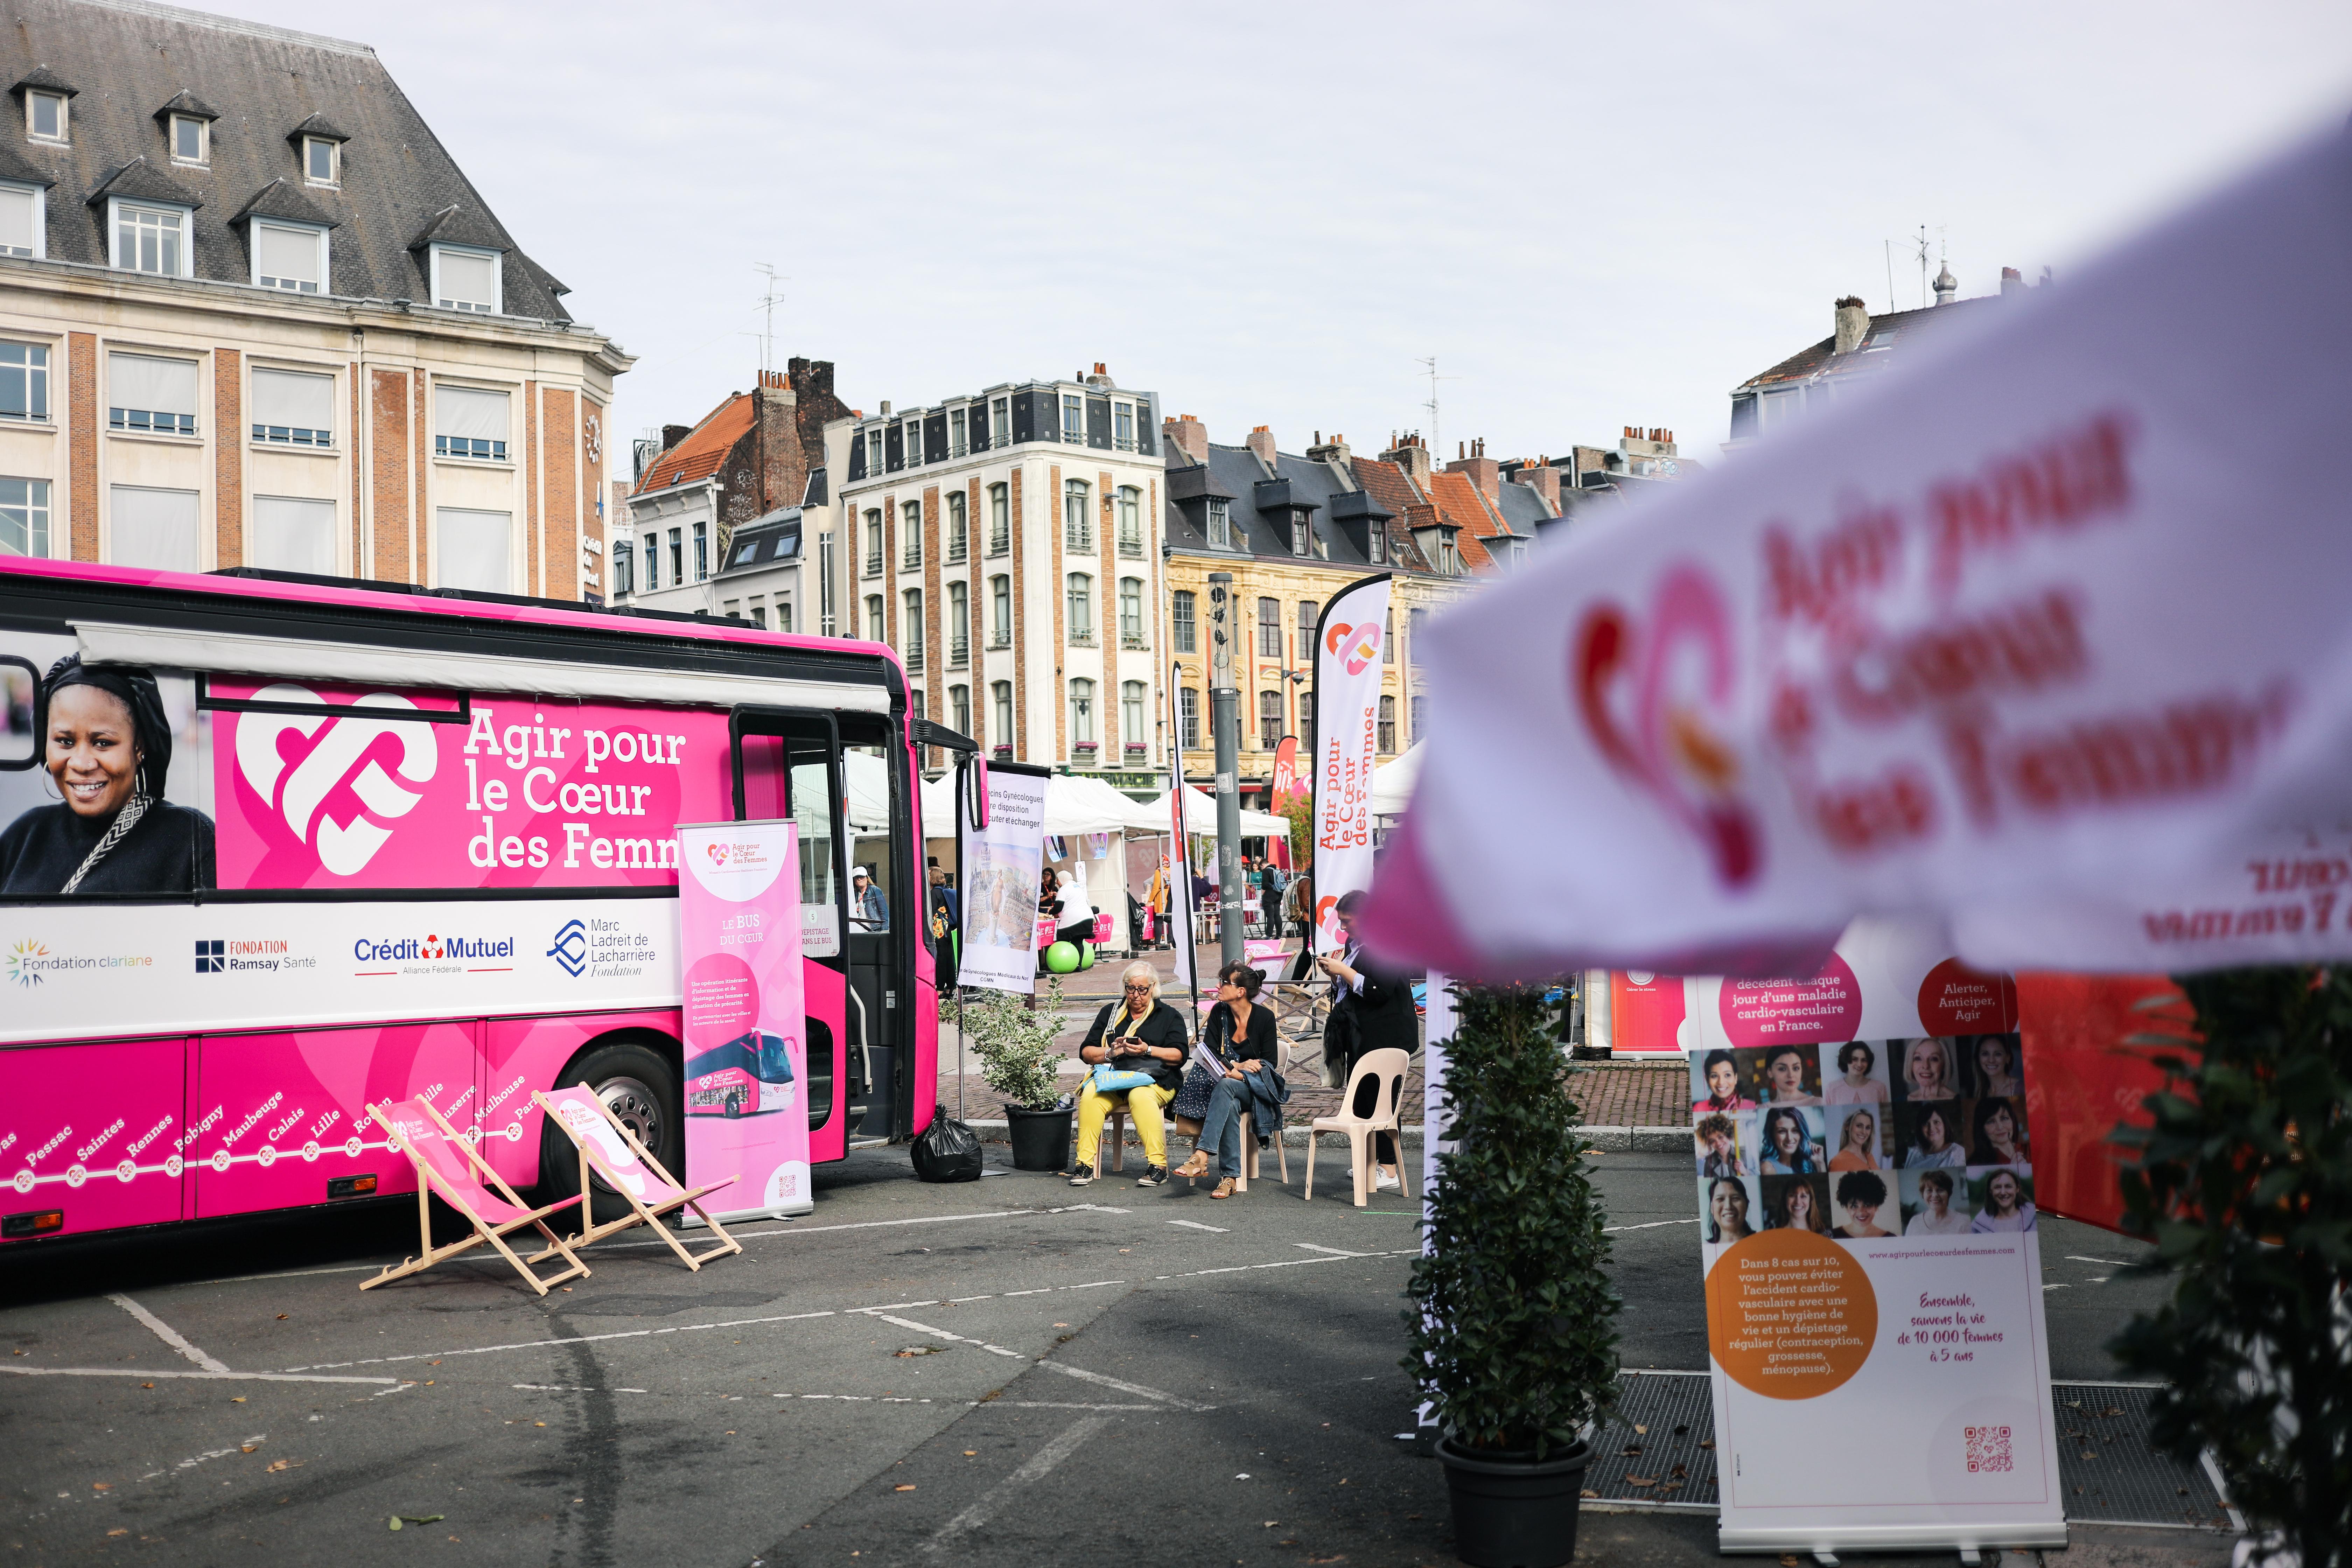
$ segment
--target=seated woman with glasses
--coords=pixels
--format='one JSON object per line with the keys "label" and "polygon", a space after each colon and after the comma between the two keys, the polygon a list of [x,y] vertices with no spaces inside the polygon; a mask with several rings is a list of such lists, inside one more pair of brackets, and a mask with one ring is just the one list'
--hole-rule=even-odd
{"label": "seated woman with glasses", "polygon": [[1200,1105],[1194,1153],[1171,1173],[1193,1179],[1207,1174],[1212,1150],[1215,1153],[1219,1180],[1211,1195],[1219,1199],[1232,1197],[1242,1172],[1240,1116],[1250,1113],[1259,1137],[1280,1135],[1281,1105],[1289,1096],[1279,1071],[1279,1047],[1272,1010],[1256,1003],[1265,978],[1264,971],[1233,962],[1218,972],[1217,1001],[1203,1026],[1202,1043],[1225,1068],[1223,1076],[1212,1079],[1205,1068],[1195,1067],[1175,1108],[1182,1128],[1190,1119],[1188,1099]]}
{"label": "seated woman with glasses", "polygon": [[[1137,961],[1122,971],[1122,1000],[1108,1003],[1099,1011],[1079,1052],[1089,1071],[1079,1096],[1077,1148],[1070,1185],[1083,1186],[1095,1180],[1095,1162],[1104,1122],[1112,1109],[1123,1105],[1131,1114],[1146,1151],[1149,1167],[1138,1185],[1159,1185],[1169,1180],[1161,1110],[1178,1093],[1188,1052],[1186,1023],[1178,1010],[1157,998],[1159,976],[1150,963]],[[1091,1069],[1108,1067],[1113,1075],[1140,1074],[1149,1081],[1097,1088],[1099,1074]]]}

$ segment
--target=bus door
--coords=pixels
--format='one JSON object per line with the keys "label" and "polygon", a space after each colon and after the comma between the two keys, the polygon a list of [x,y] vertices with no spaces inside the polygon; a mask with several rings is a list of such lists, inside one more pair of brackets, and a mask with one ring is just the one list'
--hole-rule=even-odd
{"label": "bus door", "polygon": [[919,846],[912,842],[913,812],[908,791],[906,735],[896,720],[879,714],[844,714],[838,719],[843,744],[848,830],[848,938],[853,1013],[858,1025],[870,1025],[864,1061],[852,1068],[865,1073],[852,1097],[853,1135],[897,1138],[920,1130],[911,1125],[917,1039],[913,952],[927,907]]}
{"label": "bus door", "polygon": [[805,1060],[812,1163],[844,1158],[854,1120],[867,1035],[847,989],[851,953],[843,935],[848,927],[845,790],[841,742],[834,715],[824,710],[741,706],[730,717],[736,820],[792,819],[797,826],[806,1020]]}

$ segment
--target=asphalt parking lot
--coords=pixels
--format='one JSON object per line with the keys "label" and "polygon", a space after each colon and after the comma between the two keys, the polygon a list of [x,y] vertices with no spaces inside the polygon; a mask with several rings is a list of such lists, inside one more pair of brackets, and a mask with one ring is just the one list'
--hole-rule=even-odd
{"label": "asphalt parking lot", "polygon": [[[424,1552],[518,1563],[1448,1563],[1443,1474],[1397,1436],[1412,1424],[1399,1315],[1418,1210],[1391,1194],[1361,1212],[1324,1186],[1311,1205],[1269,1177],[1233,1202],[1112,1178],[1081,1190],[1024,1173],[946,1188],[914,1182],[903,1149],[873,1149],[822,1173],[814,1216],[741,1227],[747,1253],[690,1275],[656,1243],[592,1248],[593,1276],[540,1301],[499,1264],[464,1260],[362,1295],[357,1281],[415,1246],[412,1208],[262,1223],[12,1257],[0,1283],[0,1363],[12,1470],[1,1537],[10,1563],[394,1563]],[[1704,1325],[1686,1161],[1619,1153],[1598,1160],[1616,1238],[1626,1366],[1704,1367]],[[2043,1242],[2056,1376],[2113,1376],[2099,1342],[2154,1286],[2112,1278],[2116,1238],[2050,1220]],[[1604,1514],[1589,1521],[1588,1558],[1696,1563],[1713,1556],[1711,1521]],[[2206,1539],[2157,1542],[2152,1562],[2201,1562]]]}

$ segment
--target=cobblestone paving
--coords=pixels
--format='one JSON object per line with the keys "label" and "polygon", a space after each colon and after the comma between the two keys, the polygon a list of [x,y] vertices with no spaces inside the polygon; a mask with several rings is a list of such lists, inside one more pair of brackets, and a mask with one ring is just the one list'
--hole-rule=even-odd
{"label": "cobblestone paving", "polygon": [[[1594,1070],[1576,1080],[1587,1123],[1598,1126],[1681,1126],[1688,1123],[1687,1071],[1678,1058],[1669,1063],[1618,1062],[1587,1064]],[[1286,1120],[1294,1127],[1337,1110],[1339,1090],[1321,1087],[1317,1074],[1321,1058],[1319,1034],[1293,1027],[1284,1030],[1287,1079],[1293,1089]],[[1064,979],[1065,1025],[1056,1043],[1075,1067],[1078,1048],[1097,1010],[1119,994],[1119,974],[1127,961],[1113,958]],[[974,1059],[962,1085],[966,1120],[998,1120],[1003,1116],[1003,1100],[982,1083]],[[951,1007],[941,1021],[940,1101],[952,1111],[956,1104],[955,1030]],[[1405,1090],[1407,1106],[1417,1107],[1423,1102],[1422,1055],[1415,1053]],[[1144,954],[1171,986],[1175,955],[1160,950]],[[1203,975],[1213,971],[1218,961],[1215,949],[1203,947],[1199,957]],[[1074,1091],[1077,1074],[1065,1070],[1064,1089]],[[1182,1005],[1172,990],[1165,995]]]}

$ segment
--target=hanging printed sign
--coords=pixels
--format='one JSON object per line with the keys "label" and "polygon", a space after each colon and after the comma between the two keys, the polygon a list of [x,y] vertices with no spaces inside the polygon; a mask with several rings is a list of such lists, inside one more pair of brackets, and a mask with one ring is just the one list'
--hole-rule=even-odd
{"label": "hanging printed sign", "polygon": [[1334,908],[1340,897],[1370,886],[1373,865],[1371,785],[1384,657],[1383,639],[1389,607],[1390,578],[1384,574],[1358,581],[1325,605],[1317,631],[1313,771],[1312,774],[1316,944],[1335,952],[1346,946]]}
{"label": "hanging printed sign", "polygon": [[[2352,905],[2294,868],[2337,856],[2352,741],[2352,627],[2338,586],[2352,572],[2335,448],[2352,415],[2352,312],[2246,314],[2228,302],[2333,298],[2352,141],[2336,128],[2054,287],[1985,304],[1836,405],[1624,518],[1597,524],[1433,625],[1423,641],[1434,730],[1409,820],[1385,855],[1370,933],[1395,955],[1503,974],[1596,965],[1756,973],[1811,965],[1857,910],[1909,910],[1946,922],[1959,953],[1979,965],[2137,971],[2323,959],[2352,953]],[[2258,428],[2275,458],[2243,475],[2212,461],[2213,431]]]}
{"label": "hanging printed sign", "polygon": [[986,773],[987,824],[983,828],[964,827],[962,898],[963,943],[958,979],[962,984],[1026,994],[1034,993],[1039,947],[1053,939],[1050,922],[1041,921],[1038,910],[1040,877],[1045,857],[1045,801],[1049,774],[1021,764],[997,763]]}
{"label": "hanging printed sign", "polygon": [[801,891],[795,825],[788,820],[679,826],[677,836],[678,858],[690,873],[679,879],[688,1181],[706,1183],[731,1173],[736,1181],[714,1194],[711,1207],[719,1218],[810,1212],[814,1207],[809,1169],[803,976],[801,952]]}

